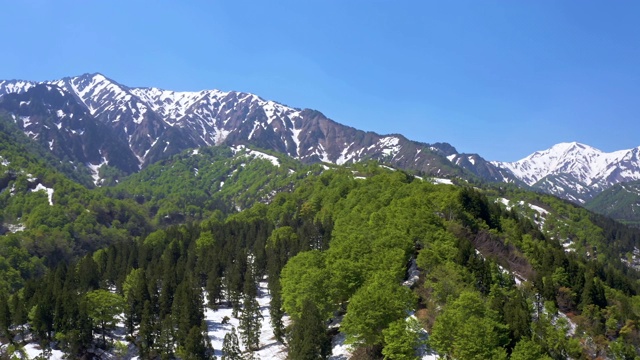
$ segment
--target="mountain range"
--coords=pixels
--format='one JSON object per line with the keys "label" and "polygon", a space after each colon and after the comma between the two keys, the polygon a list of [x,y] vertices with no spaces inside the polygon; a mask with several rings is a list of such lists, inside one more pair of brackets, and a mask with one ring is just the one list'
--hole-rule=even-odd
{"label": "mountain range", "polygon": [[428,144],[409,140],[400,134],[382,135],[356,129],[333,121],[316,110],[294,108],[247,93],[231,91],[209,90],[194,92],[179,92],[154,88],[128,87],[97,73],[42,82],[14,80],[0,81],[0,111],[27,135],[48,149],[62,161],[86,166],[92,175],[95,186],[101,184],[104,176],[103,167],[115,169],[125,175],[134,173],[155,162],[191,148],[224,144],[229,146],[248,145],[285,154],[304,163],[324,162],[338,164],[374,159],[396,167],[435,177],[457,177],[487,181],[512,183],[555,195],[580,204],[585,204],[602,192],[617,184],[640,179],[640,148],[607,153],[580,143],[561,143],[515,162],[488,161],[477,154],[459,154],[452,145],[445,143]]}

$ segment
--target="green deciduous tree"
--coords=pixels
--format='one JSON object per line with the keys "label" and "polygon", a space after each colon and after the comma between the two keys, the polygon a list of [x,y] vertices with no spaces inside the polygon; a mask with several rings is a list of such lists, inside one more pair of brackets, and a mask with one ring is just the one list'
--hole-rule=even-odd
{"label": "green deciduous tree", "polygon": [[527,339],[523,339],[517,343],[511,355],[510,360],[551,360],[551,357],[545,354],[541,346],[532,341]]}
{"label": "green deciduous tree", "polygon": [[350,344],[366,346],[383,345],[383,340],[382,330],[388,327],[391,322],[407,317],[407,312],[415,306],[416,299],[414,294],[407,288],[396,283],[394,279],[383,273],[377,273],[372,280],[361,287],[352,297],[347,308],[347,312],[340,329],[346,336],[346,342]]}
{"label": "green deciduous tree", "polygon": [[386,359],[393,360],[410,360],[417,359],[417,349],[425,342],[422,338],[421,326],[415,317],[410,317],[407,319],[400,319],[391,323],[387,329],[383,330],[384,346],[382,353]]}
{"label": "green deciduous tree", "polygon": [[331,300],[331,292],[329,286],[329,276],[325,268],[324,259],[324,254],[318,251],[314,250],[300,253],[289,260],[282,271],[281,280],[283,307],[289,315],[295,318],[299,318],[302,313],[302,307],[304,301],[308,299],[314,302],[325,319],[328,319],[332,314],[334,307]]}
{"label": "green deciduous tree", "polygon": [[504,348],[508,340],[507,333],[507,327],[495,320],[496,315],[488,309],[479,293],[472,291],[463,291],[459,298],[449,303],[441,314],[437,317],[431,332],[430,345],[440,354],[450,356],[456,359],[468,359],[472,360],[491,359],[506,359],[506,352]]}
{"label": "green deciduous tree", "polygon": [[123,311],[124,302],[122,297],[109,291],[100,289],[89,292],[86,296],[88,314],[100,328],[102,336],[102,342],[105,343],[105,337],[106,331],[109,327],[114,326],[117,319],[116,317]]}

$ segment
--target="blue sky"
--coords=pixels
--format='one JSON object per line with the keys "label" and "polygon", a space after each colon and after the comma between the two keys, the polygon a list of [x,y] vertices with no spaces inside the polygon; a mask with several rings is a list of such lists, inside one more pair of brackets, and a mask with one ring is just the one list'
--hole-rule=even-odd
{"label": "blue sky", "polygon": [[47,80],[97,71],[125,85],[158,87],[175,90],[219,89],[245,91],[295,107],[318,109],[337,122],[382,134],[399,133],[419,142],[450,142],[461,152],[478,153],[489,160],[513,161],[562,141],[579,141],[606,151],[640,147],[640,2],[552,1],[387,1],[365,0],[191,1],[103,1],[28,0],[2,1],[0,79]]}

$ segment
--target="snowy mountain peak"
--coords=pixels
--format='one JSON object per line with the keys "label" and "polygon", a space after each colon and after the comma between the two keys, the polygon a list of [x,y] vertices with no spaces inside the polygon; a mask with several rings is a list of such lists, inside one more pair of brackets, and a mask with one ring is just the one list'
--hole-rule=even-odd
{"label": "snowy mountain peak", "polygon": [[[530,186],[543,188],[547,191],[568,199],[579,202],[584,202],[595,194],[619,182],[629,181],[640,179],[640,162],[638,158],[639,148],[617,151],[608,153],[587,145],[576,142],[558,143],[547,150],[538,151],[516,162],[492,162],[495,166],[511,171],[516,177]],[[573,192],[571,196],[567,195],[568,192]]]}

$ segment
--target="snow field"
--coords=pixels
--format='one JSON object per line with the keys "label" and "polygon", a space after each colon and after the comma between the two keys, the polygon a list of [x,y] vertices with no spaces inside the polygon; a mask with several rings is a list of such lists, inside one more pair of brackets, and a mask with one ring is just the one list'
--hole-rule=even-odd
{"label": "snow field", "polygon": [[[266,281],[260,281],[258,289],[258,295],[257,299],[262,317],[262,325],[260,339],[260,349],[254,353],[255,357],[259,359],[286,359],[287,355],[287,351],[286,347],[275,339],[273,329],[271,325],[270,306],[271,297],[268,290]],[[232,327],[236,328],[240,344],[240,348],[244,351],[245,348],[239,333],[239,319],[232,316],[232,307],[221,307],[214,311],[209,308],[205,308],[204,316],[208,327],[208,334],[216,355],[219,359],[222,355],[222,347],[225,334],[231,331]],[[222,324],[225,317],[229,318],[228,323]],[[287,320],[286,317],[284,320],[286,325]]]}

